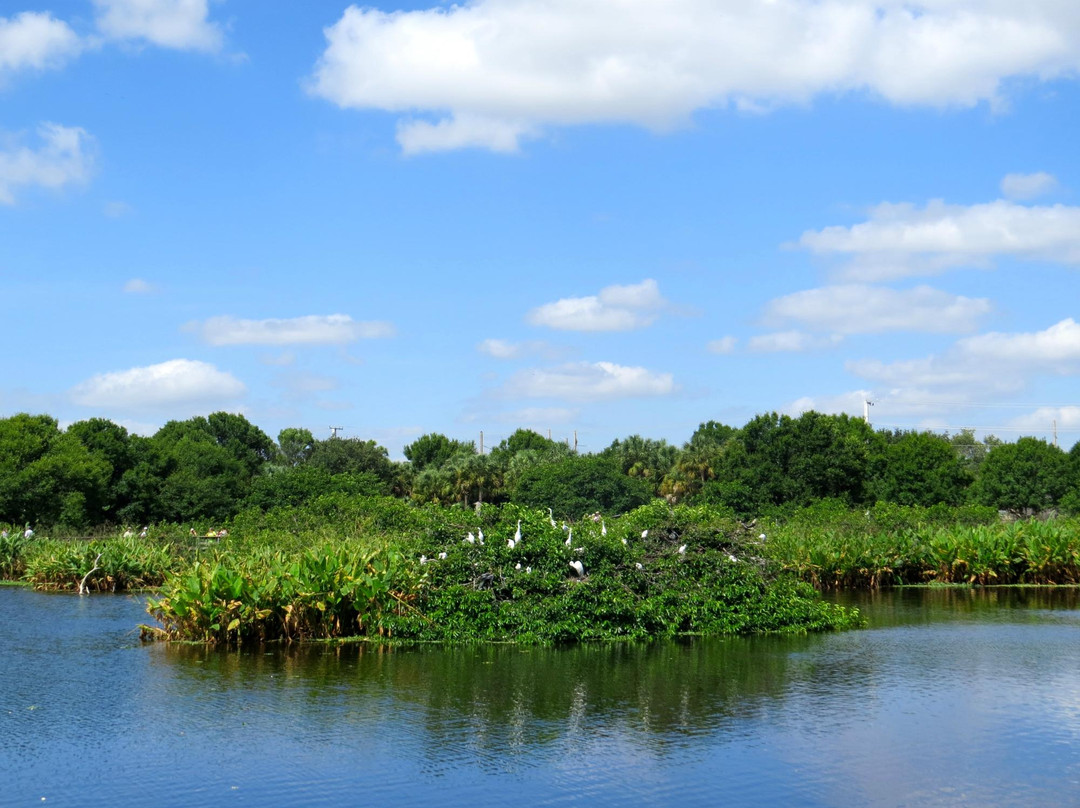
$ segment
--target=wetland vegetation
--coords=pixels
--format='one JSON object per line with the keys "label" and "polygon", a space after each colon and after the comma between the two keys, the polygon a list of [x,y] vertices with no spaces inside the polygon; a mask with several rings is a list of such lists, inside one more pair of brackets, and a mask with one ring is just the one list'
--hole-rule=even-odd
{"label": "wetland vegetation", "polygon": [[933,583],[1080,583],[1077,455],[1029,437],[1010,444],[960,435],[879,432],[846,415],[760,416],[739,429],[707,421],[682,448],[633,435],[594,455],[578,455],[561,443],[521,429],[483,455],[470,443],[427,434],[405,448],[406,462],[394,463],[377,443],[352,439],[315,440],[307,430],[283,429],[276,443],[240,415],[217,413],[167,425],[147,439],[100,418],[61,429],[49,416],[20,415],[0,422],[0,576],[45,589],[95,591],[154,588],[146,636],[217,643],[358,637],[411,641],[514,641],[527,643],[829,630],[859,625],[857,612],[824,602],[814,590]]}

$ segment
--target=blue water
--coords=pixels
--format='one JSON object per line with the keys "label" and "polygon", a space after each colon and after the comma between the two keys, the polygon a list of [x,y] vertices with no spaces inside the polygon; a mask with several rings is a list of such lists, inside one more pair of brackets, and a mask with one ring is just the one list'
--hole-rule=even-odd
{"label": "blue water", "polygon": [[0,805],[222,806],[397,805],[821,805],[1080,805],[1080,603],[1075,590],[904,591],[857,598],[871,627],[844,634],[547,649],[500,647],[407,650],[351,646],[220,652],[189,646],[141,645],[133,628],[147,619],[139,597],[49,595],[0,587]]}

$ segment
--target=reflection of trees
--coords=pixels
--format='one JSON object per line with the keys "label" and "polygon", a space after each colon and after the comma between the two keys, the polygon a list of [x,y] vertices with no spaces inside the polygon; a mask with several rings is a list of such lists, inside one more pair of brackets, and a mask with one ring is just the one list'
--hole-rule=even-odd
{"label": "reflection of trees", "polygon": [[330,725],[367,724],[389,715],[413,715],[424,730],[423,746],[435,755],[449,746],[466,746],[491,753],[558,743],[577,733],[587,734],[599,728],[660,752],[672,744],[685,745],[727,723],[746,721],[784,695],[791,685],[790,656],[821,641],[816,637],[711,639],[680,643],[612,644],[555,649],[484,646],[453,648],[381,648],[369,645],[311,646],[227,652],[192,646],[170,646],[157,659],[172,669],[178,702],[201,697],[210,682],[227,691],[258,691],[279,710]]}

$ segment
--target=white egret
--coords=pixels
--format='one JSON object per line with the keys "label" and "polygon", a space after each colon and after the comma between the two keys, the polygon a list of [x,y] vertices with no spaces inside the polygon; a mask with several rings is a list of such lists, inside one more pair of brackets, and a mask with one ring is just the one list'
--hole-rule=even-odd
{"label": "white egret", "polygon": [[568,533],[567,537],[565,541],[565,546],[570,547],[572,543],[572,528]]}
{"label": "white egret", "polygon": [[426,555],[421,555],[421,556],[419,560],[421,565],[425,565],[428,561]]}
{"label": "white egret", "polygon": [[143,527],[139,534],[139,538],[141,538],[145,539],[147,537],[148,531],[148,527]]}
{"label": "white egret", "polygon": [[34,533],[33,529],[27,526],[23,534],[25,539],[29,539],[33,537]]}
{"label": "white egret", "polygon": [[122,538],[126,538],[125,539],[134,537],[134,532],[130,530],[126,530],[122,535]]}
{"label": "white egret", "polygon": [[517,570],[519,570],[522,568],[520,562],[519,562],[515,565],[515,569]]}
{"label": "white egret", "polygon": [[549,519],[550,523],[553,528],[557,526],[556,522],[553,517],[553,513],[551,507],[548,508],[549,514]]}
{"label": "white egret", "polygon": [[508,539],[507,545],[509,549],[514,549],[516,543],[514,539],[512,539],[514,538]]}
{"label": "white egret", "polygon": [[514,539],[515,545],[520,542],[522,537],[521,530],[521,522],[520,518],[517,522],[517,527],[515,532]]}
{"label": "white egret", "polygon": [[7,539],[9,536],[9,532],[5,529],[1,531],[0,532],[0,539]]}
{"label": "white egret", "polygon": [[606,525],[602,518],[601,523],[602,527],[601,528],[601,535],[606,537],[607,533]]}
{"label": "white egret", "polygon": [[447,558],[447,553],[445,552],[440,552],[438,555],[438,559],[443,560]]}
{"label": "white egret", "polygon": [[526,572],[527,574],[531,574],[532,570],[531,566],[527,566],[526,568]]}
{"label": "white egret", "polygon": [[585,576],[584,567],[583,563],[577,559],[573,561],[569,562],[569,566],[573,569],[577,577],[582,578]]}
{"label": "white egret", "polygon": [[482,529],[478,529],[478,533],[477,538],[480,545],[484,545],[484,535]]}
{"label": "white egret", "polygon": [[643,569],[643,565],[639,562],[636,562],[635,565],[636,569],[641,570]]}
{"label": "white egret", "polygon": [[687,549],[687,545],[683,544],[678,548],[678,552],[681,556],[685,554]]}
{"label": "white egret", "polygon": [[471,531],[467,533],[467,536],[463,540],[463,541],[471,544],[475,544],[476,538],[474,534]]}
{"label": "white egret", "polygon": [[763,542],[766,540],[766,535],[764,532],[759,535],[759,540]]}
{"label": "white egret", "polygon": [[628,546],[628,541],[625,537],[621,539],[621,544],[622,542],[623,546]]}
{"label": "white egret", "polygon": [[728,556],[729,561],[733,563],[737,562],[737,559],[734,555],[729,553]]}
{"label": "white egret", "polygon": [[648,529],[644,529],[641,534],[641,538],[643,539],[647,538],[648,533]]}

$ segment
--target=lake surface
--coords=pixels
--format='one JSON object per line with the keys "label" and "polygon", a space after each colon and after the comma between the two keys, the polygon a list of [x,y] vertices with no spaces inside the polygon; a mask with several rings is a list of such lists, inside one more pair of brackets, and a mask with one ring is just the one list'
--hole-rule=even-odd
{"label": "lake surface", "polygon": [[1075,589],[908,590],[845,598],[862,607],[871,627],[843,634],[547,649],[496,647],[406,650],[352,646],[222,652],[187,646],[141,645],[132,627],[148,619],[137,597],[51,595],[0,587],[0,805],[123,806],[499,805],[805,805],[809,806],[1080,805],[1080,602]]}

